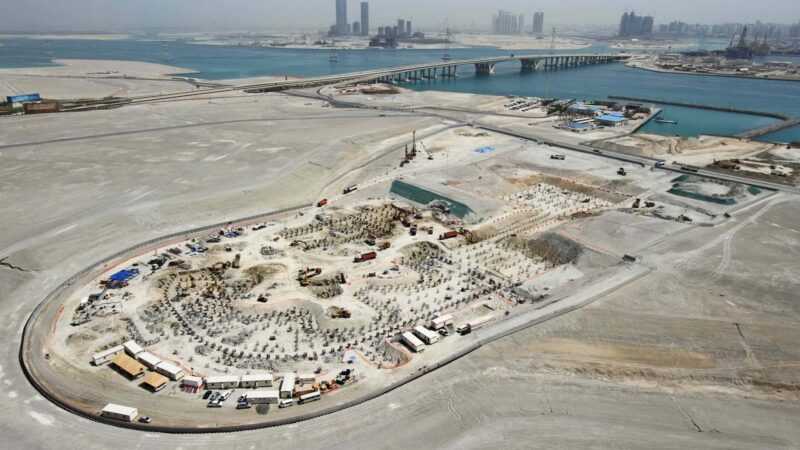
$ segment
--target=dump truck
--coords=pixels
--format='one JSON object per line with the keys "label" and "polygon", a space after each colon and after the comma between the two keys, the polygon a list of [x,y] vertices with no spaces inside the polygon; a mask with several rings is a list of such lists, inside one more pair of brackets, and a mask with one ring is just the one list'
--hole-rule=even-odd
{"label": "dump truck", "polygon": [[627,175],[627,174],[624,168],[621,167],[617,172],[618,175],[622,175],[623,176]]}
{"label": "dump truck", "polygon": [[368,252],[355,257],[354,262],[358,263],[375,259],[377,257],[377,253],[375,252]]}
{"label": "dump truck", "polygon": [[356,185],[352,185],[347,187],[343,190],[343,194],[348,194],[358,189],[358,186]]}
{"label": "dump truck", "polygon": [[444,240],[453,238],[458,237],[459,233],[456,231],[449,231],[439,235],[439,240]]}
{"label": "dump truck", "polygon": [[317,204],[318,207],[322,207],[328,204],[328,200],[326,199],[321,199]]}

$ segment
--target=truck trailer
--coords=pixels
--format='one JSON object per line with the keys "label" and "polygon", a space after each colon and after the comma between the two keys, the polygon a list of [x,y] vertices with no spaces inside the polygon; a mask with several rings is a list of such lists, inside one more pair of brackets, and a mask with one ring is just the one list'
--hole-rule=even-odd
{"label": "truck trailer", "polygon": [[461,334],[468,334],[472,331],[490,322],[494,318],[490,315],[485,315],[480,317],[473,319],[469,321],[465,324],[461,325],[457,328],[457,332]]}

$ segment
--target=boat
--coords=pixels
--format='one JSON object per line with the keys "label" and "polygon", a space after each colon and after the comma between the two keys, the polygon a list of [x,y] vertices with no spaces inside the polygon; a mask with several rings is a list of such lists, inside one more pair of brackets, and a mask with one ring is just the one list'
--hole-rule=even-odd
{"label": "boat", "polygon": [[665,124],[676,124],[679,123],[675,120],[664,119],[660,118],[656,118],[655,121],[656,123]]}
{"label": "boat", "polygon": [[333,40],[332,44],[331,55],[329,58],[329,62],[332,63],[338,63],[339,59],[337,54],[335,44],[335,40]]}

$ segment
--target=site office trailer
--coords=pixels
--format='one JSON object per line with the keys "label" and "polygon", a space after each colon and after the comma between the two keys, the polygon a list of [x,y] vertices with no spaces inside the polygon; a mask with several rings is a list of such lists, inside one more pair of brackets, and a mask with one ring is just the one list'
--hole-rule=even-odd
{"label": "site office trailer", "polygon": [[160,358],[148,352],[144,351],[137,355],[137,359],[143,364],[151,370],[156,370],[157,365],[163,361]]}
{"label": "site office trailer", "polygon": [[294,373],[287,373],[283,375],[280,387],[280,398],[292,398],[294,392],[295,386],[296,378]]}
{"label": "site office trailer", "polygon": [[404,332],[401,336],[402,340],[415,352],[420,353],[425,350],[425,344],[410,332]]}
{"label": "site office trailer", "polygon": [[213,376],[205,378],[205,382],[207,389],[230,389],[239,387],[240,379],[238,376],[233,375],[231,376]]}
{"label": "site office trailer", "polygon": [[274,379],[272,374],[252,374],[250,375],[242,375],[240,385],[243,388],[272,387]]}
{"label": "site office trailer", "polygon": [[138,415],[138,409],[110,403],[105,406],[101,412],[101,416],[114,419],[123,421],[132,422]]}
{"label": "site office trailer", "polygon": [[94,354],[92,358],[93,364],[97,366],[105,363],[111,360],[115,356],[120,353],[124,351],[124,347],[121,345],[119,345],[100,352]]}
{"label": "site office trailer", "polygon": [[246,393],[246,399],[254,404],[277,404],[279,400],[280,396],[280,392],[276,390],[254,390],[256,391]]}
{"label": "site office trailer", "polygon": [[174,381],[178,381],[185,376],[183,369],[179,367],[164,361],[161,361],[156,367],[156,371],[161,374],[169,378]]}
{"label": "site office trailer", "polygon": [[433,344],[437,342],[439,337],[438,333],[432,331],[422,326],[418,326],[413,329],[414,334],[426,344],[429,345]]}

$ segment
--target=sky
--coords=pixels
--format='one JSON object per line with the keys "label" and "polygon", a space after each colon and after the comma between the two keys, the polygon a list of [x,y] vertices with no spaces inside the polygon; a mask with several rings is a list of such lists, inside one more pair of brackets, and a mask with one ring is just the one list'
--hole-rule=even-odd
{"label": "sky", "polygon": [[[334,21],[336,0],[0,0],[0,31],[87,31],[186,30],[208,31],[245,30],[325,29]],[[666,23],[677,19],[690,23],[762,22],[793,23],[800,21],[800,0],[492,0],[370,0],[371,27],[396,22],[397,18],[411,19],[421,29],[437,30],[445,26],[466,28],[474,24],[479,27],[489,27],[492,15],[499,9],[525,14],[527,23],[531,23],[533,11],[544,11],[546,23],[568,25],[588,24],[614,26],[623,12],[632,10],[638,13],[655,15],[656,23]],[[358,20],[359,0],[348,0],[348,22]]]}

